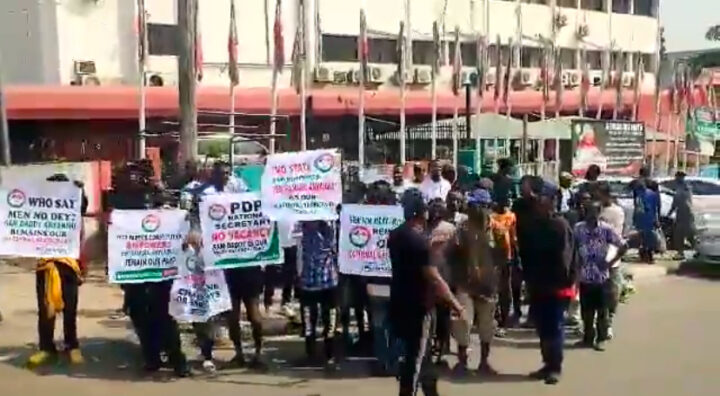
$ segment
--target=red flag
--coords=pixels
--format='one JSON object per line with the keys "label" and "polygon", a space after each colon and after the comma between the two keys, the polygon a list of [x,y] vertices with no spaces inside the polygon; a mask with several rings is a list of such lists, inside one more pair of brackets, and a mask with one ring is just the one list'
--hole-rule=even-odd
{"label": "red flag", "polygon": [[228,71],[231,85],[234,86],[238,85],[239,81],[239,76],[237,64],[238,62],[238,35],[236,23],[236,18],[234,0],[230,0],[230,23],[228,41]]}
{"label": "red flag", "polygon": [[462,68],[463,64],[462,59],[462,51],[460,39],[460,34],[459,27],[456,25],[454,37],[455,45],[454,49],[453,68],[453,86],[452,86],[454,95],[459,95],[461,91],[462,81]]}
{"label": "red flag", "polygon": [[478,95],[481,99],[483,97],[486,83],[487,55],[487,45],[484,36],[480,35],[477,39],[476,44],[476,64],[478,87]]}
{"label": "red flag", "polygon": [[274,59],[273,66],[276,71],[281,73],[285,62],[284,39],[283,35],[282,16],[282,0],[277,0],[276,2],[275,17],[273,30],[274,48]]}
{"label": "red flag", "polygon": [[684,77],[685,83],[685,90],[687,106],[689,110],[695,107],[694,94],[694,82],[692,78],[690,69],[687,64],[685,67],[685,73]]}
{"label": "red flag", "polygon": [[555,64],[554,73],[554,86],[555,94],[555,110],[557,114],[559,112],[563,104],[564,86],[562,79],[563,71],[562,65],[561,52],[560,48],[557,48],[553,51],[555,52],[554,57]]}
{"label": "red flag", "polygon": [[432,71],[435,76],[440,73],[442,54],[441,56],[442,48],[440,38],[439,27],[437,21],[434,21],[432,29],[433,29],[433,56]]}
{"label": "red flag", "polygon": [[[302,76],[303,76],[306,57],[305,43],[303,38],[304,36],[305,27],[304,20],[301,18],[296,29],[291,58],[292,62],[291,84],[295,87],[297,93],[299,94],[303,85]],[[303,15],[304,11],[304,0],[299,0],[299,15]]]}
{"label": "red flag", "polygon": [[201,33],[200,26],[198,22],[198,17],[199,13],[198,6],[198,1],[195,4],[195,22],[194,20],[195,28],[195,52],[194,54],[196,77],[198,81],[202,81],[203,77],[203,67],[204,63],[203,54],[202,38]]}
{"label": "red flag", "polygon": [[541,90],[544,103],[547,103],[549,100],[549,86],[550,76],[548,62],[548,53],[547,46],[543,45],[542,51],[540,59],[541,64],[540,67],[540,77],[542,85]]}
{"label": "red flag", "polygon": [[511,38],[508,43],[508,54],[506,67],[503,84],[503,102],[506,106],[508,105],[509,93],[511,87],[512,81],[512,73],[513,49],[513,41]]}
{"label": "red flag", "polygon": [[360,33],[358,39],[358,55],[360,62],[360,71],[362,82],[365,78],[368,72],[368,68],[369,48],[367,34],[367,22],[366,18],[365,9],[361,7],[360,12],[360,19],[359,23],[360,27]]}

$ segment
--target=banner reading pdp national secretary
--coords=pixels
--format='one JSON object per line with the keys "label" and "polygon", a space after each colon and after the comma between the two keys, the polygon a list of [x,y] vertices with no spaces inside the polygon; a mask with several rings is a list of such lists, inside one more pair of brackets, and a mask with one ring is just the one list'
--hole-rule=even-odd
{"label": "banner reading pdp national secretary", "polygon": [[262,196],[263,210],[267,216],[276,221],[280,219],[297,221],[320,220],[337,220],[337,206],[342,202],[341,163],[339,153],[333,149],[283,153],[269,155],[262,178]]}
{"label": "banner reading pdp national secretary", "polygon": [[233,268],[282,263],[284,259],[280,246],[276,223],[268,218],[263,211],[259,192],[209,195],[204,197],[199,206],[201,226],[203,237],[203,256],[207,270],[221,268]]}
{"label": "banner reading pdp national secretary", "polygon": [[188,212],[184,210],[171,209],[167,210],[112,210],[108,235],[108,262],[109,282],[114,283],[132,283],[155,282],[176,278],[183,255],[182,247],[189,230]]}
{"label": "banner reading pdp national secretary", "polygon": [[0,187],[0,255],[41,258],[64,257],[79,258],[81,241],[80,234],[82,223],[81,211],[82,201],[81,189],[69,182],[33,182],[31,183],[16,183],[12,185]]}
{"label": "banner reading pdp national secretary", "polygon": [[340,218],[339,261],[340,272],[346,274],[369,276],[391,277],[392,273],[387,241],[390,232],[404,222],[402,208],[398,206],[380,205],[364,205],[350,204],[343,205]]}

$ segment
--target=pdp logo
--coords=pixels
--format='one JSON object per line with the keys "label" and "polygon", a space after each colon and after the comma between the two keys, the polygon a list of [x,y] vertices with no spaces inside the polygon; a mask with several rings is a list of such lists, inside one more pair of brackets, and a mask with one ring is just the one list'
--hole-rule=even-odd
{"label": "pdp logo", "polygon": [[314,160],[314,164],[315,168],[324,173],[329,171],[333,168],[335,160],[332,154],[327,153],[319,156]]}
{"label": "pdp logo", "polygon": [[224,206],[220,204],[213,204],[209,206],[208,211],[208,216],[213,220],[217,221],[222,219],[226,216],[226,212],[227,212]]}
{"label": "pdp logo", "polygon": [[370,228],[362,226],[354,226],[350,231],[349,235],[349,239],[351,244],[358,248],[363,248],[369,243],[372,236],[372,231]]}
{"label": "pdp logo", "polygon": [[160,217],[154,214],[149,214],[142,219],[141,226],[144,231],[149,233],[157,231],[161,224]]}
{"label": "pdp logo", "polygon": [[26,196],[24,192],[18,189],[14,189],[9,192],[7,198],[7,202],[9,206],[14,208],[18,208],[23,206],[26,200]]}

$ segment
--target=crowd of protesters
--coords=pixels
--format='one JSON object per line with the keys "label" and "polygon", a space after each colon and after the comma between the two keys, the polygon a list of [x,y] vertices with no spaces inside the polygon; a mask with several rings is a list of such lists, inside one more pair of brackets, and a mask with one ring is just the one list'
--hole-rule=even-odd
{"label": "crowd of protesters", "polygon": [[[616,204],[608,184],[599,180],[600,168],[591,165],[579,190],[572,190],[572,176],[563,173],[557,186],[536,176],[525,176],[517,183],[512,179],[513,163],[503,158],[491,178],[469,177],[466,172],[431,160],[427,171],[415,164],[411,180],[404,179],[403,168],[395,167],[391,182],[381,180],[365,185],[351,171],[344,183],[345,203],[402,206],[405,222],[389,234],[387,244],[392,266],[392,279],[339,274],[338,266],[338,223],[316,220],[292,224],[278,222],[286,262],[280,266],[240,268],[224,270],[233,308],[217,320],[193,326],[207,371],[214,371],[213,350],[217,327],[225,326],[236,351],[232,365],[264,371],[261,302],[267,311],[272,304],[277,279],[281,280],[283,314],[300,318],[305,346],[305,363],[323,363],[328,370],[336,370],[339,354],[370,353],[376,357],[373,374],[398,376],[401,395],[414,395],[420,387],[426,395],[437,395],[437,368],[443,366],[455,340],[458,362],[451,373],[462,376],[474,371],[469,365],[473,331],[479,335],[478,374],[497,375],[491,359],[493,339],[507,336],[507,330],[516,326],[534,327],[540,340],[541,367],[529,375],[550,385],[559,382],[562,371],[563,353],[568,325],[582,335],[577,345],[603,351],[607,342],[613,338],[613,320],[626,282],[621,260],[631,239],[639,240],[641,259],[652,263],[660,212],[657,186],[643,169],[632,185],[635,209],[632,218],[636,233],[625,234],[625,212]],[[178,325],[168,312],[168,299],[172,281],[123,285],[125,310],[139,339],[146,371],[159,371],[163,354],[178,376],[191,375],[181,346]],[[78,293],[84,271],[80,260],[59,258],[40,261],[37,268],[40,351],[29,358],[32,366],[46,363],[57,355],[52,340],[55,312],[64,312],[65,342],[73,363],[82,363],[75,327]],[[116,173],[110,207],[118,209],[147,209],[168,205],[168,193],[152,179],[147,164],[133,162]],[[232,175],[230,165],[218,162],[207,179],[200,176],[195,167],[190,166],[181,182],[180,206],[196,212],[198,201],[208,194],[248,191],[244,182]],[[677,238],[691,238],[690,194],[679,194],[672,208],[682,219]],[[241,305],[251,325],[255,353],[248,364],[244,358],[240,325]],[[322,322],[323,351],[320,357],[316,351],[317,323]],[[191,232],[186,244],[188,249],[199,249],[201,242],[196,232]],[[299,313],[293,309],[293,293],[299,301]],[[60,300],[51,288],[62,285]],[[52,181],[67,182],[67,178],[53,176]],[[197,218],[190,222],[197,231]]]}

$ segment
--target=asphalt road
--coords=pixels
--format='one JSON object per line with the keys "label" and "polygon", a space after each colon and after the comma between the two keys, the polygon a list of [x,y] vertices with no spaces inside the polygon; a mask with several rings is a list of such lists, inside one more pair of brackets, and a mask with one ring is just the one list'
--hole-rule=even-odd
{"label": "asphalt road", "polygon": [[[720,384],[718,360],[720,325],[720,282],[667,276],[638,284],[638,292],[627,305],[622,305],[615,329],[616,337],[605,352],[586,350],[568,350],[566,356],[565,372],[561,384],[550,386],[528,380],[524,374],[539,367],[537,343],[531,332],[522,330],[513,331],[508,338],[497,342],[490,358],[501,375],[496,378],[458,380],[445,377],[441,383],[441,394],[455,396],[485,394],[500,395],[538,395],[627,396],[650,395],[685,396],[717,394]],[[169,376],[142,377],[137,372],[137,348],[129,341],[126,321],[109,319],[108,315],[119,306],[119,294],[116,289],[94,284],[85,285],[81,293],[81,342],[88,362],[84,367],[70,368],[62,364],[32,372],[22,367],[35,342],[34,283],[32,274],[0,265],[0,303],[5,319],[0,325],[0,394],[9,396],[50,394],[55,396],[114,395],[141,394],[147,396],[247,395],[256,396],[344,395],[393,395],[398,391],[394,379],[367,377],[366,362],[352,361],[343,364],[343,370],[330,379],[319,370],[292,369],[288,362],[302,356],[300,341],[290,338],[269,342],[267,354],[273,365],[271,375],[258,375],[236,370],[222,370],[214,378],[198,375],[191,379],[174,380]],[[228,359],[231,354],[228,349],[218,352],[219,360]],[[190,345],[190,359],[197,354]]]}

